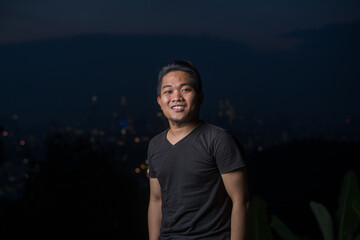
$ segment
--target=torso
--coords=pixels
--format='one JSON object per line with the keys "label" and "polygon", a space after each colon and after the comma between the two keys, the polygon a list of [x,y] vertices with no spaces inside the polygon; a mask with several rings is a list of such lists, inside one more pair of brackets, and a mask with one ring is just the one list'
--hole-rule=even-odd
{"label": "torso", "polygon": [[[149,145],[150,177],[157,177],[161,187],[163,206],[162,205],[163,219],[160,239],[198,239],[217,240],[228,239],[230,226],[231,202],[223,184],[217,160],[217,147],[222,141],[223,136],[227,136],[224,130],[210,124],[202,123],[180,139],[176,139],[168,138],[168,131],[165,131],[153,138]],[[228,164],[224,166],[230,169],[238,167],[243,164],[241,157],[237,157],[240,158],[234,163]]]}

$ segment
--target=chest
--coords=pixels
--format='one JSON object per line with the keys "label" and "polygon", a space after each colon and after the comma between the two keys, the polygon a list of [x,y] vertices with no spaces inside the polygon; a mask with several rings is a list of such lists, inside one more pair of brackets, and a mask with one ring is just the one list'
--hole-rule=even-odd
{"label": "chest", "polygon": [[158,179],[162,187],[177,184],[177,182],[185,183],[187,182],[196,185],[206,182],[215,174],[219,174],[215,159],[212,155],[211,149],[207,146],[198,142],[186,143],[181,141],[181,143],[165,147],[154,153],[152,160],[152,165],[157,174]]}

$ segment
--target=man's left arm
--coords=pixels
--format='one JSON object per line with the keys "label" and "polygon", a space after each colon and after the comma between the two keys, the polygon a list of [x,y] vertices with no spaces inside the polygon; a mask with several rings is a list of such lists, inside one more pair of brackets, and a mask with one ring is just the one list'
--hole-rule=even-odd
{"label": "man's left arm", "polygon": [[231,240],[245,240],[247,229],[249,211],[250,199],[247,185],[246,168],[242,166],[242,168],[229,172],[222,174],[222,178],[227,192],[231,199],[233,204],[231,219]]}

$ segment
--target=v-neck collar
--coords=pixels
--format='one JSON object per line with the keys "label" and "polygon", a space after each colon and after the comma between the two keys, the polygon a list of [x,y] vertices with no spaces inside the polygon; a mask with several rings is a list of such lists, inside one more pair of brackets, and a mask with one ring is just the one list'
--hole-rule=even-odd
{"label": "v-neck collar", "polygon": [[204,122],[201,120],[200,119],[200,123],[192,130],[185,136],[178,141],[174,144],[171,143],[167,138],[168,130],[169,132],[170,128],[167,129],[164,135],[165,139],[165,142],[172,147],[174,147],[178,145],[180,143],[184,141],[190,136],[198,129],[202,126]]}

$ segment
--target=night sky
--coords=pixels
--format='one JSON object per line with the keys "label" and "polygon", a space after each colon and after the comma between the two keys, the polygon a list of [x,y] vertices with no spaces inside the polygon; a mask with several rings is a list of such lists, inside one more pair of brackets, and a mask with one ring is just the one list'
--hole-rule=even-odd
{"label": "night sky", "polygon": [[155,101],[155,88],[157,73],[161,65],[173,59],[186,59],[192,61],[199,69],[204,81],[205,101],[202,112],[204,118],[216,112],[219,100],[228,99],[234,107],[237,116],[253,114],[267,122],[277,122],[279,117],[287,119],[294,126],[319,124],[331,127],[343,125],[345,121],[353,121],[359,118],[359,38],[360,5],[358,1],[303,1],[299,2],[277,1],[133,1],[46,1],[42,0],[28,1],[0,1],[0,61],[2,89],[0,118],[9,119],[15,114],[21,118],[24,124],[51,120],[70,122],[81,118],[82,112],[90,111],[92,96],[98,97],[98,103],[105,116],[112,114],[124,95],[133,112],[141,117],[158,110]]}
{"label": "night sky", "polygon": [[18,42],[77,35],[89,33],[124,34],[178,34],[194,36],[203,35],[210,36],[238,41],[262,49],[287,49],[295,47],[296,39],[285,39],[280,36],[298,29],[306,30],[317,29],[329,25],[356,21],[360,19],[359,14],[360,6],[359,2],[355,0],[343,2],[335,1],[311,1],[291,2],[283,0],[275,1],[220,1],[216,0],[204,1],[148,1],[144,0],[130,1],[87,1],[83,0],[77,1],[54,1],[36,0],[28,1],[18,0],[14,1],[4,0],[1,4],[1,43]]}

